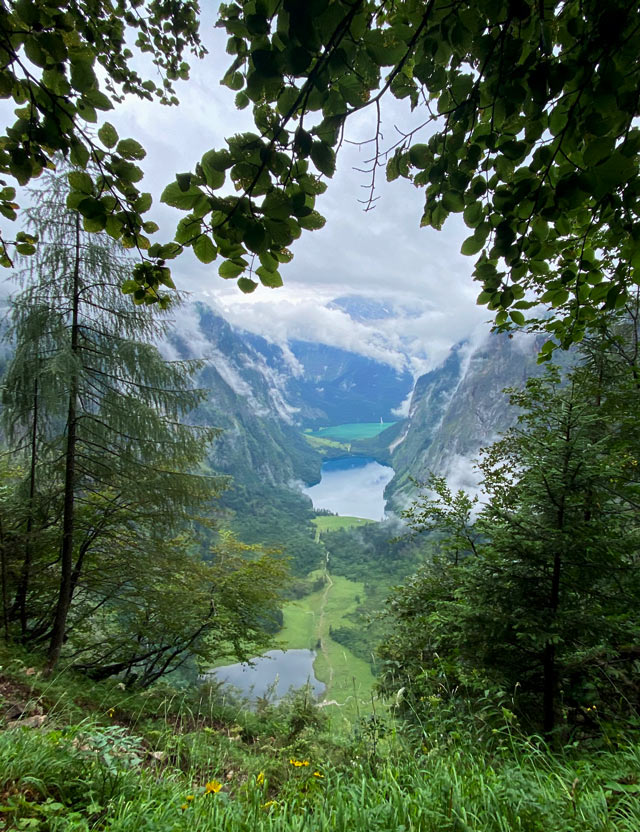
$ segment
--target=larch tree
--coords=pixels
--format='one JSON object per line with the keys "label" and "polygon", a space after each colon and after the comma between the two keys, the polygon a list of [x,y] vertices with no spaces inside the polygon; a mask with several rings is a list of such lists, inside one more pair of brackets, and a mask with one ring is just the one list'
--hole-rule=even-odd
{"label": "larch tree", "polygon": [[59,582],[53,606],[30,636],[49,639],[49,663],[54,667],[64,642],[68,615],[93,535],[100,533],[94,517],[86,529],[78,529],[80,507],[90,501],[106,517],[120,508],[137,520],[153,517],[159,531],[175,530],[199,506],[206,506],[219,489],[222,480],[197,473],[215,429],[186,424],[180,420],[201,401],[205,393],[189,386],[196,363],[165,361],[151,340],[163,333],[163,323],[147,304],[132,304],[120,290],[130,266],[114,243],[83,231],[79,212],[65,207],[66,176],[46,174],[46,188],[38,191],[28,217],[41,243],[23,276],[24,288],[14,303],[12,334],[16,344],[15,356],[7,371],[3,394],[3,416],[7,434],[25,452],[30,507],[27,511],[25,553],[14,606],[20,618],[23,637],[27,637],[27,598],[32,567],[30,552],[35,494],[50,494],[49,499],[57,502],[60,519]]}

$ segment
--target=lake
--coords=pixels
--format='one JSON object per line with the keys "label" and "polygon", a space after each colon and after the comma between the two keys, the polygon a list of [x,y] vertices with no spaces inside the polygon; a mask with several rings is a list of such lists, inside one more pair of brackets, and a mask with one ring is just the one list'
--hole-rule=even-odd
{"label": "lake", "polygon": [[206,674],[237,688],[252,702],[263,696],[276,683],[274,691],[275,701],[282,699],[291,687],[296,688],[303,687],[309,680],[314,696],[320,696],[326,687],[316,679],[313,669],[315,654],[312,650],[298,649],[286,650],[273,650],[258,658],[252,660],[252,665],[238,663],[213,669]]}
{"label": "lake", "polygon": [[378,521],[384,517],[385,508],[384,489],[395,473],[391,467],[382,465],[373,459],[364,457],[345,457],[337,459],[327,460],[322,467],[321,481],[315,485],[302,490],[311,498],[315,509],[326,509],[336,514],[370,519]]}

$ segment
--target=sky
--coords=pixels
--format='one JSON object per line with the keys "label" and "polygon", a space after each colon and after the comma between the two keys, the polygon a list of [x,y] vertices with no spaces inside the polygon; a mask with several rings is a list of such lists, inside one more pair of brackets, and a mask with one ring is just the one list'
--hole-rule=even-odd
{"label": "sky", "polygon": [[[469,234],[459,215],[451,216],[442,232],[419,228],[425,193],[404,180],[387,183],[383,170],[379,171],[376,208],[366,213],[359,201],[367,192],[368,176],[354,169],[366,165],[370,146],[344,145],[338,158],[337,171],[315,206],[328,220],[323,230],[304,233],[292,246],[294,261],[280,269],[285,285],[275,290],[260,286],[252,295],[242,295],[234,281],[224,281],[217,275],[218,261],[204,267],[189,251],[170,264],[178,288],[219,308],[231,323],[280,343],[295,337],[349,349],[413,372],[417,376],[442,362],[452,345],[465,338],[480,339],[488,330],[489,313],[474,302],[478,291],[471,278],[473,259],[459,254],[461,242]],[[161,231],[154,239],[171,240],[182,213],[161,204],[158,197],[177,172],[191,171],[207,149],[225,147],[224,137],[253,128],[250,110],[236,111],[233,93],[219,82],[231,59],[225,52],[226,33],[214,27],[216,2],[205,2],[201,34],[209,53],[201,62],[193,59],[190,80],[177,84],[179,107],[164,107],[132,97],[105,115],[122,136],[135,137],[147,150],[142,188],[152,192],[155,204],[147,216],[160,223]],[[335,297],[358,295],[382,299],[395,313],[381,321],[354,322],[342,309],[327,306]],[[407,104],[390,99],[382,113],[384,140],[390,143],[398,138],[395,125],[405,129],[424,119],[421,113],[410,114]],[[356,142],[372,138],[374,126],[374,109],[360,113],[348,123],[347,139]]]}

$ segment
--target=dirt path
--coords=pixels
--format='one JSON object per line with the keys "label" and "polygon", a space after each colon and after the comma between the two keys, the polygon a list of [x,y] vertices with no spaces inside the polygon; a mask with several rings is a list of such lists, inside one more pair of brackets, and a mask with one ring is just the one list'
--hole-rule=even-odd
{"label": "dirt path", "polygon": [[325,564],[325,575],[326,581],[321,603],[320,613],[318,621],[318,632],[320,643],[320,649],[325,659],[328,669],[329,676],[326,688],[328,693],[333,681],[334,671],[333,666],[330,662],[329,656],[325,641],[324,623],[325,617],[325,610],[329,592],[333,585],[332,579],[328,569],[328,554]]}

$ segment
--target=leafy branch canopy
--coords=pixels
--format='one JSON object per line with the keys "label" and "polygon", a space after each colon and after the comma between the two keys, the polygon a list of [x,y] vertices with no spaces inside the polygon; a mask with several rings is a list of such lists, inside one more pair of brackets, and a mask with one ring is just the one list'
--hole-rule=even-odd
{"label": "leafy branch canopy", "polygon": [[[143,217],[152,205],[151,195],[138,189],[144,174],[137,163],[145,157],[145,149],[133,138],[120,138],[112,125],[105,123],[94,133],[99,116],[129,94],[170,105],[178,103],[173,86],[175,80],[187,78],[189,67],[184,59],[185,51],[201,57],[204,53],[198,33],[198,4],[193,0],[70,0],[61,4],[58,0],[4,0],[0,4],[0,97],[14,101],[16,120],[0,137],[0,213],[9,220],[16,219],[18,207],[14,182],[23,187],[46,169],[55,167],[55,154],[63,154],[79,170],[71,174],[68,208],[80,211],[86,231],[106,231],[128,248],[137,248],[142,256],[136,272],[136,301],[169,301],[159,290],[164,285],[173,288],[171,277],[161,260],[175,253],[176,246],[152,246],[146,235],[157,231],[157,225]],[[134,58],[146,53],[161,80],[159,84],[136,71]],[[11,241],[19,254],[32,254],[36,240],[23,230]],[[9,241],[0,240],[0,264],[12,267]],[[101,90],[99,76],[106,78]],[[92,176],[87,169],[97,167]]]}
{"label": "leafy branch canopy", "polygon": [[[305,231],[325,224],[314,203],[335,171],[335,159],[347,121],[355,112],[371,107],[374,112],[372,175],[384,164],[388,180],[404,177],[426,190],[421,224],[440,229],[451,214],[461,214],[470,231],[461,253],[477,257],[473,275],[482,288],[478,300],[493,312],[499,329],[537,320],[540,302],[553,311],[544,325],[563,346],[579,340],[601,312],[625,306],[628,292],[640,281],[639,177],[638,173],[640,72],[638,3],[628,0],[422,0],[239,0],[220,6],[218,25],[228,32],[227,51],[233,59],[221,82],[236,92],[236,107],[252,107],[256,131],[229,137],[226,148],[209,150],[190,173],[182,173],[163,191],[163,201],[185,212],[172,245],[148,246],[140,216],[149,201],[136,187],[142,149],[130,142],[122,144],[109,126],[101,127],[99,150],[108,180],[77,182],[71,197],[91,228],[100,228],[146,251],[134,294],[141,303],[148,298],[159,264],[189,245],[204,264],[220,257],[219,276],[237,280],[242,291],[281,285],[279,265],[291,259],[290,245]],[[3,95],[27,102],[12,139],[8,130],[0,163],[22,182],[38,172],[37,144],[30,144],[34,121],[44,133],[36,142],[74,153],[73,161],[83,167],[89,158],[76,126],[84,108],[110,104],[87,69],[98,59],[110,75],[111,92],[151,93],[131,70],[126,50],[110,64],[106,50],[121,34],[104,1],[75,5],[66,13],[41,0],[35,3],[6,3],[0,26],[11,24],[8,73],[15,76],[28,43],[36,43],[44,55],[40,79],[2,82]],[[177,56],[187,47],[200,54],[196,3],[120,1],[118,7],[126,25],[150,29],[139,49],[150,49],[169,79],[186,72]],[[387,95],[424,114],[423,127],[402,136],[395,146],[382,146],[379,103]],[[35,8],[38,20],[26,19],[26,6]],[[65,116],[68,101],[74,102],[75,112]],[[37,32],[46,12],[48,24]]]}

